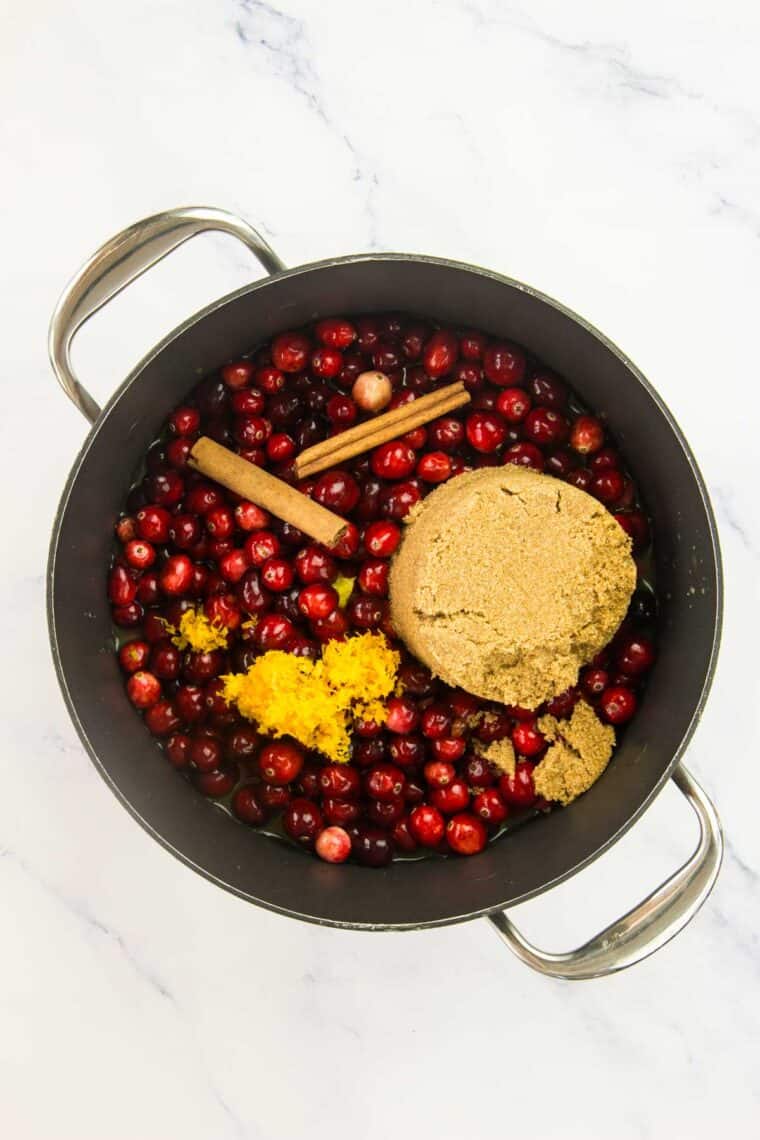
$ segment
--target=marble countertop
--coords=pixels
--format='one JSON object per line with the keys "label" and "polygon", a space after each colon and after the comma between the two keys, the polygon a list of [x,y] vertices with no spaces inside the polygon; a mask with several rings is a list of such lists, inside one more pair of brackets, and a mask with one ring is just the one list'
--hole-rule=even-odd
{"label": "marble countertop", "polygon": [[[747,0],[627,6],[553,0],[423,0],[419,2],[137,0],[129,5],[42,2],[5,8],[0,17],[3,181],[1,286],[4,316],[3,507],[5,601],[0,764],[0,1129],[14,1140],[208,1140],[352,1137],[488,1138],[508,1130],[528,1139],[755,1136],[760,1102],[758,1073],[758,692],[757,301],[760,282],[760,88],[756,59],[760,15]],[[687,760],[720,807],[728,846],[723,872],[711,900],[684,934],[638,968],[608,980],[571,985],[537,977],[511,957],[483,921],[397,937],[317,929],[250,907],[192,874],[146,835],[114,799],[85,756],[63,706],[50,661],[44,617],[44,574],[48,536],[58,496],[87,426],[54,385],[44,348],[49,315],[66,278],[107,236],[155,210],[194,202],[225,207],[257,224],[288,264],[354,251],[391,249],[438,254],[492,267],[535,285],[587,316],[633,358],[665,397],[697,453],[719,516],[727,585],[725,636],[716,683]],[[252,277],[250,257],[230,239],[203,237],[176,253],[96,319],[77,345],[76,368],[97,398],[105,397],[146,349],[187,314]],[[580,942],[647,893],[690,852],[694,817],[671,786],[632,831],[588,871],[515,912],[528,936],[555,950]]]}

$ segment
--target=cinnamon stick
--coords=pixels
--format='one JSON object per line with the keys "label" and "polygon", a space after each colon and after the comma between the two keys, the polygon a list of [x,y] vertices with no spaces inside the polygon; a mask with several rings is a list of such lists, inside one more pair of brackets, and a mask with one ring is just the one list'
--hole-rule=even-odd
{"label": "cinnamon stick", "polygon": [[295,461],[295,473],[299,479],[311,476],[392,440],[468,403],[471,397],[460,381],[425,395],[354,427],[304,450]]}
{"label": "cinnamon stick", "polygon": [[188,465],[242,497],[301,530],[323,546],[334,546],[346,531],[347,521],[315,502],[286,483],[207,437],[202,436],[193,445],[188,458]]}

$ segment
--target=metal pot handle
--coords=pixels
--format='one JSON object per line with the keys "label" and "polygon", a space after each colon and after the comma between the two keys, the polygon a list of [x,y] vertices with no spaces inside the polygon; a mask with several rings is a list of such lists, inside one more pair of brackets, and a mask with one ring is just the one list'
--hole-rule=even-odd
{"label": "metal pot handle", "polygon": [[566,953],[545,953],[528,942],[503,911],[487,916],[505,943],[523,962],[542,974],[567,980],[583,980],[605,976],[630,967],[657,951],[680,932],[694,917],[711,892],[718,875],[723,855],[723,841],[720,821],[711,800],[684,766],[680,765],[673,773],[673,780],[689,802],[699,820],[700,836],[696,849],[684,865],[638,905],[582,946]]}
{"label": "metal pot handle", "polygon": [[144,219],[122,231],[99,248],[74,277],[61,295],[50,323],[48,345],[52,367],[63,390],[90,423],[94,423],[100,413],[100,407],[76,378],[70,361],[70,346],[77,332],[89,318],[129,284],[185,241],[205,231],[220,231],[233,235],[246,245],[270,274],[285,270],[285,266],[261,235],[245,221],[223,210],[206,207],[190,207],[169,210]]}

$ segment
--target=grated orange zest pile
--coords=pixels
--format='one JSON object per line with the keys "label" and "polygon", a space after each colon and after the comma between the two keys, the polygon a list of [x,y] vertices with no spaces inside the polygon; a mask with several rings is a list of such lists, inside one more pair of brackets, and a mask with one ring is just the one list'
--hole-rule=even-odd
{"label": "grated orange zest pile", "polygon": [[195,651],[206,652],[227,647],[228,639],[228,631],[224,626],[210,621],[200,609],[189,609],[182,614],[178,629],[168,623],[164,623],[174,645],[181,649],[189,648]]}
{"label": "grated orange zest pile", "polygon": [[350,724],[355,716],[384,723],[387,714],[382,700],[393,691],[401,658],[382,634],[366,633],[342,642],[334,641],[326,645],[318,662],[296,657],[284,651],[272,650],[259,657],[245,673],[224,675],[223,697],[236,705],[241,715],[257,724],[260,731],[271,736],[291,736],[308,748],[318,750],[336,762],[347,762],[350,758]]}

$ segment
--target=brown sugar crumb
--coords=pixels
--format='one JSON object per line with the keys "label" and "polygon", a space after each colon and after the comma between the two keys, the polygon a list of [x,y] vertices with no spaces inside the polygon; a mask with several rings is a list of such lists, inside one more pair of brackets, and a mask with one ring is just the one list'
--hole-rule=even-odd
{"label": "brown sugar crumb", "polygon": [[538,729],[553,743],[534,770],[533,776],[536,792],[547,800],[567,804],[589,789],[605,770],[612,754],[615,742],[615,733],[612,727],[601,722],[592,707],[584,701],[580,701],[575,707],[569,720],[559,720],[549,715],[539,718]]}
{"label": "brown sugar crumb", "polygon": [[498,703],[534,708],[576,682],[579,668],[607,644],[625,615],[637,577],[629,538],[606,508],[588,494],[555,478],[509,464],[465,473],[433,490],[409,515],[406,534],[390,568],[391,622],[412,653],[448,684]]}
{"label": "brown sugar crumb", "polygon": [[504,774],[511,775],[515,773],[516,761],[515,752],[511,740],[506,739],[493,742],[486,747],[477,748],[478,753]]}

